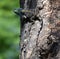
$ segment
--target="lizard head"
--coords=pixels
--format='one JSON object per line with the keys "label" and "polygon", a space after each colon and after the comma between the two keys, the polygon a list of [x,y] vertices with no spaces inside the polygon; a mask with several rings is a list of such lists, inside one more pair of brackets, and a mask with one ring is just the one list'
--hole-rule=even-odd
{"label": "lizard head", "polygon": [[22,17],[25,18],[26,18],[25,13],[25,11],[21,8],[16,8],[18,9],[14,9],[14,13],[21,17],[22,19]]}
{"label": "lizard head", "polygon": [[33,10],[28,10],[20,8],[16,8],[18,9],[14,9],[14,13],[15,13],[21,17],[24,18],[28,18],[32,16],[33,16],[34,12]]}

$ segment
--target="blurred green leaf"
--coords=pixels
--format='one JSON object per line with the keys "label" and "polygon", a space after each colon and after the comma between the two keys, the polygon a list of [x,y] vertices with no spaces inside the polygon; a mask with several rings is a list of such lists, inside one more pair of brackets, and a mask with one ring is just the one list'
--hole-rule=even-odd
{"label": "blurred green leaf", "polygon": [[19,17],[15,15],[13,11],[14,9],[19,7],[19,0],[0,0],[0,59],[18,59],[19,51],[19,41],[20,37],[19,39],[20,29],[20,22]]}

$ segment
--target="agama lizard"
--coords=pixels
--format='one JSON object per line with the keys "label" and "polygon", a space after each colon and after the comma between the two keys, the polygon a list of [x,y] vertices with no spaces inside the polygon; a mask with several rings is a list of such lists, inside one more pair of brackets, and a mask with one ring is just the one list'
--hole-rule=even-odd
{"label": "agama lizard", "polygon": [[26,18],[29,18],[32,22],[32,17],[35,21],[37,17],[38,19],[37,15],[39,11],[39,8],[26,10],[27,9],[18,8],[14,10],[15,13],[20,16],[20,18],[28,19]]}

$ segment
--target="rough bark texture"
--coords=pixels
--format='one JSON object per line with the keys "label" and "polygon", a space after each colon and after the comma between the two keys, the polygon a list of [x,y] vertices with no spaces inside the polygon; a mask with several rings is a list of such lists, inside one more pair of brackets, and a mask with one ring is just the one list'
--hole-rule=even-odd
{"label": "rough bark texture", "polygon": [[[37,14],[36,15],[38,18],[36,20],[32,19],[35,21],[30,22],[29,20],[32,18],[28,19],[27,18],[27,22],[21,25],[23,26],[21,30],[21,44],[20,42],[21,46],[20,49],[21,47],[21,52],[20,59],[60,59],[60,0],[21,0],[21,7],[25,9],[34,9],[38,8],[39,10]],[[25,4],[22,4],[23,3]]]}

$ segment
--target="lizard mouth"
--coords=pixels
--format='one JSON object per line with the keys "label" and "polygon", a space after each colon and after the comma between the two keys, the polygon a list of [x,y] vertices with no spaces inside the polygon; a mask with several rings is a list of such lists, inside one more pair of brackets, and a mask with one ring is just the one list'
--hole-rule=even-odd
{"label": "lizard mouth", "polygon": [[13,12],[18,15],[19,15],[19,13],[18,9],[14,9]]}

